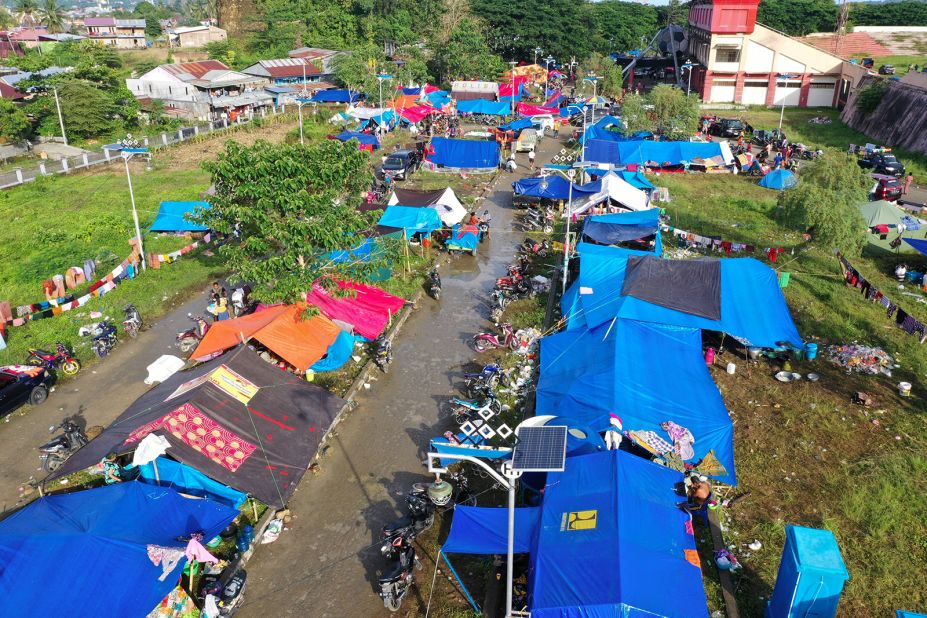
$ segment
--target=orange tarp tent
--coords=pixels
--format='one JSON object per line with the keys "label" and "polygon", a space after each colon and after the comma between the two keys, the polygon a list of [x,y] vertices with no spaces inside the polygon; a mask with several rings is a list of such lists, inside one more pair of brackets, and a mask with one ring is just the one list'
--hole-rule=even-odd
{"label": "orange tarp tent", "polygon": [[292,366],[303,372],[324,356],[341,331],[332,321],[320,314],[307,319],[302,319],[306,304],[272,306],[259,312],[239,318],[214,322],[191,357],[197,361],[233,347],[245,340],[255,339]]}
{"label": "orange tarp tent", "polygon": [[392,107],[397,110],[406,108],[415,107],[419,105],[420,96],[416,95],[399,95],[392,101]]}

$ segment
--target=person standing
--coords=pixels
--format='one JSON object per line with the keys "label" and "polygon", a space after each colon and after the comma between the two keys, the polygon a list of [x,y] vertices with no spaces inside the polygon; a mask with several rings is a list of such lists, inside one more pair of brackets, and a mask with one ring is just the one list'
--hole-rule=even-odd
{"label": "person standing", "polygon": [[529,164],[532,171],[535,169],[535,158],[536,156],[535,149],[532,148],[528,153]]}
{"label": "person standing", "polygon": [[912,184],[914,179],[912,174],[908,174],[906,178],[905,183],[903,189],[903,195],[907,195]]}

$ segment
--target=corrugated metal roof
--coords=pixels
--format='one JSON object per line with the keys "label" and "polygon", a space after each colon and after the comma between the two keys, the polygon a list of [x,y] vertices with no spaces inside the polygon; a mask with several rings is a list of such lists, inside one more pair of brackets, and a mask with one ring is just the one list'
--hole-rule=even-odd
{"label": "corrugated metal roof", "polygon": [[191,81],[202,78],[207,73],[215,70],[226,71],[231,70],[225,64],[217,60],[205,60],[207,61],[173,64],[165,64],[160,67],[183,81]]}
{"label": "corrugated metal roof", "polygon": [[305,71],[306,76],[320,74],[319,70],[308,58],[288,58],[282,59],[263,60],[258,63],[274,78],[287,77],[301,77]]}

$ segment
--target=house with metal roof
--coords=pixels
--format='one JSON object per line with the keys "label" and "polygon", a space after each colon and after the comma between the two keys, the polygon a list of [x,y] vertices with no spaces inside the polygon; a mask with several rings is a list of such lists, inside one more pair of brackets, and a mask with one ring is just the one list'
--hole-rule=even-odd
{"label": "house with metal roof", "polygon": [[110,17],[89,17],[84,20],[84,25],[87,29],[89,38],[102,44],[122,49],[145,48],[147,44],[145,35],[146,19],[117,19]]}
{"label": "house with metal roof", "polygon": [[310,47],[301,47],[288,52],[289,58],[301,58],[306,59],[314,63],[319,69],[319,79],[322,81],[332,82],[334,79],[334,60],[339,56],[350,54],[350,52]]}
{"label": "house with metal roof", "polygon": [[243,73],[267,79],[275,86],[279,86],[296,84],[301,85],[305,84],[308,86],[314,83],[322,82],[321,61],[305,58],[286,58],[282,59],[262,60],[242,70]]}
{"label": "house with metal roof", "polygon": [[210,25],[201,25],[197,26],[170,28],[167,32],[171,46],[183,48],[199,48],[209,43],[227,40],[227,33],[225,29]]}
{"label": "house with metal roof", "polygon": [[249,115],[260,109],[273,105],[274,97],[262,89],[269,83],[267,79],[235,71],[216,59],[207,61],[161,65],[137,78],[126,80],[127,88],[138,98],[160,101],[175,114],[178,109],[188,118],[208,120],[223,118],[235,119],[240,115]]}

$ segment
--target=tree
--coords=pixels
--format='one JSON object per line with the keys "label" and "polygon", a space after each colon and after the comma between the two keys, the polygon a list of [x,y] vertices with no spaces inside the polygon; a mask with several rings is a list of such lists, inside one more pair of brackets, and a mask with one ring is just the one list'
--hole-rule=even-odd
{"label": "tree", "polygon": [[649,41],[658,29],[658,13],[657,8],[647,5],[616,0],[605,0],[601,2],[584,4],[584,10],[588,11],[591,25],[590,42],[593,50],[605,54],[616,52],[624,52],[641,47],[641,39],[645,38]]}
{"label": "tree", "polygon": [[109,134],[117,127],[116,118],[117,110],[111,97],[108,93],[88,82],[80,80],[70,80],[61,84],[58,89],[62,114],[68,135],[87,138]]}
{"label": "tree", "polygon": [[501,58],[492,53],[481,31],[481,25],[477,20],[468,17],[461,20],[448,39],[436,52],[432,60],[433,73],[445,82],[461,79],[473,79],[494,80],[504,71],[504,64]]}
{"label": "tree", "polygon": [[[763,0],[758,7],[757,21],[772,28],[794,36],[801,36],[814,32],[831,32],[835,31],[838,9],[837,4],[832,0]],[[881,11],[886,4],[878,3],[877,8]]]}
{"label": "tree", "polygon": [[644,96],[636,93],[629,93],[623,98],[621,109],[621,115],[625,128],[628,133],[634,133],[640,131],[652,131],[655,127],[652,119],[648,113]]}
{"label": "tree", "polygon": [[[346,88],[365,93],[371,99],[378,100],[379,92],[379,83],[377,79],[378,67],[382,67],[385,63],[385,58],[380,48],[373,45],[368,45],[357,49],[348,54],[339,55],[333,59],[333,69],[336,80]],[[385,90],[388,84],[383,84]]]}
{"label": "tree", "polygon": [[65,23],[63,9],[58,5],[57,0],[42,0],[42,4],[38,12],[44,25],[48,28],[49,32],[54,33],[59,33],[65,31]]}
{"label": "tree", "polygon": [[203,164],[210,173],[217,192],[210,200],[210,209],[199,214],[198,219],[217,231],[225,233],[240,232],[241,241],[228,243],[219,250],[239,279],[254,283],[254,293],[260,299],[273,302],[296,302],[317,278],[328,276],[348,276],[362,278],[378,264],[336,264],[318,258],[323,254],[359,244],[363,240],[359,233],[374,221],[357,210],[361,192],[369,183],[368,156],[352,142],[323,141],[313,146],[275,144],[259,141],[251,147],[229,141],[217,159]]}
{"label": "tree", "polygon": [[38,23],[36,15],[38,11],[38,6],[36,0],[15,0],[14,7],[14,15],[19,21],[20,25],[31,27],[35,27]]}
{"label": "tree", "polygon": [[691,134],[697,126],[700,113],[700,104],[699,97],[694,94],[688,96],[680,89],[670,85],[660,84],[653,88],[646,96],[646,100],[653,108],[651,113],[655,126],[655,132],[666,136],[671,139],[682,139]]}
{"label": "tree", "polygon": [[621,67],[614,63],[606,69],[604,74],[604,78],[601,83],[601,90],[604,95],[616,100],[621,98],[623,91],[623,75]]}
{"label": "tree", "polygon": [[780,218],[787,224],[810,233],[815,241],[822,243],[827,249],[838,249],[849,255],[859,255],[865,243],[865,225],[860,214],[859,205],[867,201],[868,178],[858,166],[854,158],[845,154],[829,153],[826,158],[803,165],[801,181],[797,187],[781,193],[778,202]]}
{"label": "tree", "polygon": [[14,27],[16,25],[16,21],[13,16],[6,7],[0,7],[0,29],[7,30]]}
{"label": "tree", "polygon": [[31,124],[23,110],[8,99],[0,99],[0,135],[10,140],[15,141],[25,138],[31,132]]}

